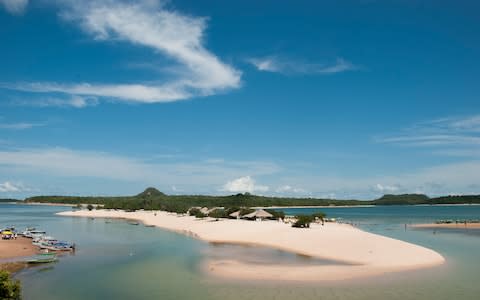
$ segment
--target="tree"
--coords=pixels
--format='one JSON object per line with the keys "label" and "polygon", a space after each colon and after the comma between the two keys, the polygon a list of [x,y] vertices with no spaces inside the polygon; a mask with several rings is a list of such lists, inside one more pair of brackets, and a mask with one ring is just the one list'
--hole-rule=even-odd
{"label": "tree", "polygon": [[89,204],[88,203],[87,209],[90,211],[94,210],[93,209],[93,205]]}
{"label": "tree", "polygon": [[189,211],[189,215],[191,216],[195,216],[197,218],[203,218],[207,216],[203,213],[197,208],[191,208]]}
{"label": "tree", "polygon": [[310,223],[314,221],[314,217],[310,215],[297,215],[296,217],[297,221],[293,224],[292,223],[292,227],[301,228],[308,228],[310,227]]}
{"label": "tree", "polygon": [[20,282],[17,280],[12,280],[9,273],[6,271],[0,271],[0,299],[5,300],[20,300],[21,298],[21,289]]}

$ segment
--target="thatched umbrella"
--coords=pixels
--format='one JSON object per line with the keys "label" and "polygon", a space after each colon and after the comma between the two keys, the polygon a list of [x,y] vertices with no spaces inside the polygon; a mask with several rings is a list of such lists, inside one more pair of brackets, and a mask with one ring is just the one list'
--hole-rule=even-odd
{"label": "thatched umbrella", "polygon": [[249,214],[243,216],[244,218],[253,219],[258,218],[262,219],[271,218],[273,217],[273,215],[262,209],[259,209]]}
{"label": "thatched umbrella", "polygon": [[234,218],[239,218],[240,216],[240,210],[238,211],[236,211],[228,215],[231,217]]}

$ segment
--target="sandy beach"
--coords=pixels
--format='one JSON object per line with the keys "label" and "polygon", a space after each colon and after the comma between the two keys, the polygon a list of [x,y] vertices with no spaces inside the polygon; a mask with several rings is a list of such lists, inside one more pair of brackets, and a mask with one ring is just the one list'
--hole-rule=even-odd
{"label": "sandy beach", "polygon": [[260,245],[308,256],[338,261],[342,263],[337,265],[297,266],[293,265],[266,265],[258,264],[252,265],[238,261],[234,258],[226,260],[212,260],[204,262],[206,271],[215,276],[251,280],[259,279],[268,280],[307,281],[335,280],[378,275],[381,274],[436,266],[444,263],[444,258],[435,251],[409,243],[366,232],[347,224],[327,223],[323,226],[315,223],[308,229],[293,228],[289,225],[276,221],[264,221],[260,222],[228,219],[217,221],[208,218],[204,219],[198,219],[188,216],[180,216],[171,213],[143,211],[133,212],[98,210],[90,211],[82,210],[57,213],[62,216],[104,218],[121,218],[138,220],[147,225],[152,225],[184,234],[209,242]]}
{"label": "sandy beach", "polygon": [[37,251],[37,247],[32,244],[32,240],[27,238],[19,237],[15,240],[0,240],[0,259],[9,259],[34,255]]}

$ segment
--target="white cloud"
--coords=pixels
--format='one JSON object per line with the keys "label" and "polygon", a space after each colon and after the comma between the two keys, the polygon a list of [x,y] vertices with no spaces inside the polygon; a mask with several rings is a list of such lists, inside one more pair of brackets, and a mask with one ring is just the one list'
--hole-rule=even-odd
{"label": "white cloud", "polygon": [[17,130],[19,130],[30,129],[34,127],[38,127],[45,126],[45,124],[37,123],[32,123],[23,122],[19,123],[0,123],[0,129]]}
{"label": "white cloud", "polygon": [[376,190],[382,193],[395,193],[399,191],[399,187],[394,185],[388,185],[376,184],[375,187]]}
{"label": "white cloud", "polygon": [[292,193],[299,194],[305,194],[307,193],[304,189],[293,187],[289,185],[285,185],[278,187],[276,190],[277,193],[284,194]]}
{"label": "white cloud", "polygon": [[[14,99],[9,103],[14,106],[46,107],[58,107],[67,108],[65,107],[81,108],[98,105],[98,97],[86,96],[71,95],[66,97],[31,97],[20,99]],[[16,89],[22,90],[25,86],[19,85]]]}
{"label": "white cloud", "polygon": [[269,191],[269,186],[260,185],[256,184],[255,180],[249,176],[245,176],[233,180],[226,183],[221,190],[224,191],[234,193],[243,193],[247,192],[252,193],[260,192],[260,193]]}
{"label": "white cloud", "polygon": [[284,58],[280,58],[276,56],[267,56],[269,57],[255,58],[251,58],[246,61],[255,66],[260,71],[288,74],[331,74],[355,70],[359,68],[349,62],[339,57],[334,63],[326,64],[310,63]]}
{"label": "white cloud", "polygon": [[17,15],[23,14],[27,6],[29,1],[27,0],[0,0],[0,2],[9,13]]}
{"label": "white cloud", "polygon": [[[158,84],[144,83],[73,83],[39,82],[3,85],[4,87],[34,93],[61,93],[79,96],[87,96],[111,98],[118,100],[140,102],[144,103],[167,102],[188,99],[197,96],[208,96],[221,91],[240,87],[241,72],[222,62],[203,46],[203,36],[206,26],[206,18],[199,18],[183,15],[178,12],[165,9],[158,1],[146,0],[134,2],[118,1],[95,1],[61,1],[61,14],[64,19],[79,25],[85,32],[99,41],[122,41],[152,49],[178,62],[173,79]],[[77,106],[82,106],[80,101]]]}
{"label": "white cloud", "polygon": [[0,192],[4,193],[15,192],[20,192],[25,190],[23,186],[19,184],[15,184],[9,181],[5,181],[4,183],[0,183]]}
{"label": "white cloud", "polygon": [[[36,149],[0,150],[0,173],[22,175],[35,177],[39,174],[52,178],[65,178],[70,177],[100,179],[129,182],[139,182],[169,188],[173,186],[181,186],[183,191],[187,188],[189,192],[211,192],[224,183],[226,178],[233,178],[241,176],[246,172],[255,175],[266,175],[275,173],[279,171],[279,167],[275,163],[252,161],[243,161],[214,163],[202,161],[184,162],[151,162],[147,159],[118,155],[109,153],[90,151],[79,151],[62,148],[44,148]],[[260,191],[265,190],[260,186]]]}

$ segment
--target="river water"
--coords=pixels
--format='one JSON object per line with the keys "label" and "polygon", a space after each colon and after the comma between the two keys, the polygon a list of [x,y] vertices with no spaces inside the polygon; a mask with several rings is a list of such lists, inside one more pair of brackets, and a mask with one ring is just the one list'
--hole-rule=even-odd
{"label": "river water", "polygon": [[[213,245],[178,234],[156,228],[130,225],[127,221],[117,220],[61,217],[54,214],[70,208],[61,207],[0,204],[0,227],[14,225],[19,229],[30,225],[46,230],[47,234],[77,243],[77,250],[74,254],[61,256],[58,263],[25,269],[15,276],[22,281],[23,295],[25,300],[91,299],[313,299],[480,299],[480,230],[447,230],[413,229],[405,224],[430,222],[440,219],[480,219],[480,206],[399,206],[332,208],[319,209],[331,217],[354,224],[367,231],[388,236],[428,247],[442,254],[448,262],[442,266],[423,270],[389,274],[363,279],[308,284],[277,282],[237,282],[210,277],[203,272],[201,266],[205,258],[236,256],[249,262],[299,264],[328,263],[317,260],[313,260],[277,250],[224,245]],[[287,214],[311,213],[314,209],[308,208],[284,209]]]}

